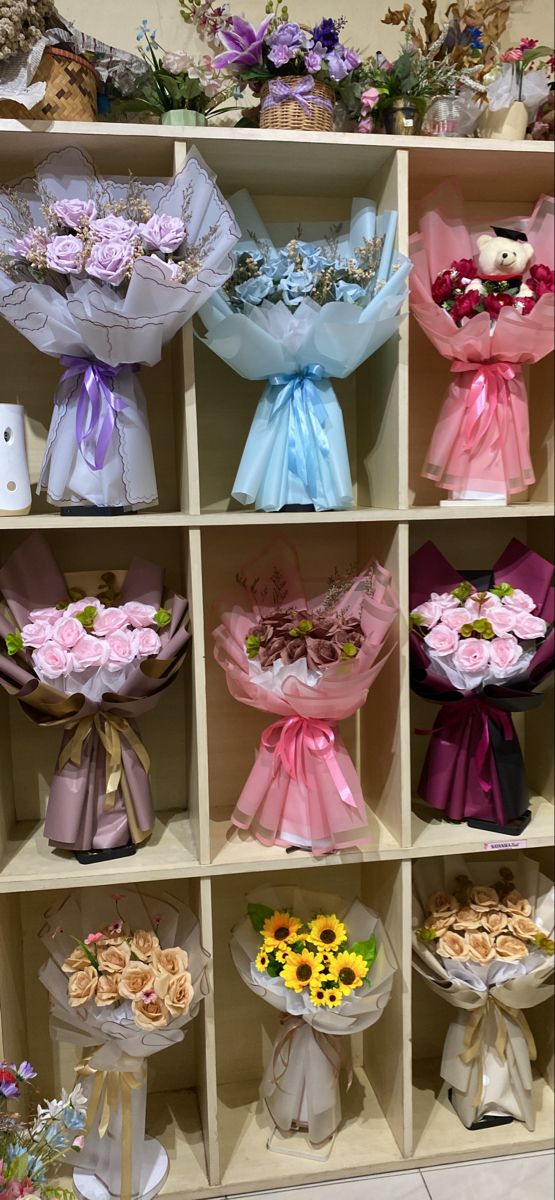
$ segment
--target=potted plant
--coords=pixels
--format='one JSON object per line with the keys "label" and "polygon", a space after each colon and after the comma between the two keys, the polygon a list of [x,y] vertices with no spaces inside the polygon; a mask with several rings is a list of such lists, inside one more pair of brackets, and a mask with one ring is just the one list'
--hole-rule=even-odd
{"label": "potted plant", "polygon": [[220,72],[216,70],[211,55],[205,55],[198,61],[186,51],[165,52],[156,41],[156,31],[150,29],[146,18],[141,24],[137,34],[137,44],[146,67],[145,74],[138,80],[135,96],[118,100],[113,106],[118,113],[155,114],[162,124],[179,125],[205,125],[210,117],[230,110],[221,106],[230,97],[232,89]]}
{"label": "potted plant", "polygon": [[511,48],[500,55],[497,70],[489,74],[494,76],[487,89],[488,107],[480,126],[481,135],[508,140],[517,140],[525,137],[527,127],[540,107],[547,100],[550,90],[550,80],[555,64],[555,59],[552,48],[538,44],[537,40],[524,37],[517,46]]}
{"label": "potted plant", "polygon": [[455,95],[459,76],[457,68],[447,59],[436,59],[436,54],[444,40],[444,34],[424,53],[410,41],[410,28],[407,27],[403,48],[397,59],[391,64],[380,51],[362,65],[360,80],[362,88],[359,131],[369,133],[372,121],[377,121],[386,133],[405,136],[418,134],[421,130],[428,105],[433,98]]}

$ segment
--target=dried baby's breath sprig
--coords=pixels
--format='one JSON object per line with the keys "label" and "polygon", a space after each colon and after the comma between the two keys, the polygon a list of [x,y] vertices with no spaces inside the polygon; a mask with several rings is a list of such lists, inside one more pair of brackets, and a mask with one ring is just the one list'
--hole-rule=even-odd
{"label": "dried baby's breath sprig", "polygon": [[325,612],[337,609],[339,601],[349,588],[358,574],[358,569],[356,564],[352,564],[342,572],[336,567],[331,575],[328,579],[328,584],[322,607]]}

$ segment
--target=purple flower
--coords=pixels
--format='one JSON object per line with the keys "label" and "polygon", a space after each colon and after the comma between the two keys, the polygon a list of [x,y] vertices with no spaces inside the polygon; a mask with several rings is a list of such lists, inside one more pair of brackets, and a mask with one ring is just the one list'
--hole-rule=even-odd
{"label": "purple flower", "polygon": [[311,74],[315,74],[320,71],[322,64],[322,55],[313,50],[306,55],[305,64],[307,71]]}
{"label": "purple flower", "polygon": [[0,1084],[0,1094],[6,1098],[15,1098],[19,1097],[19,1090],[16,1083],[2,1082]]}
{"label": "purple flower", "polygon": [[313,31],[313,38],[315,43],[321,43],[325,51],[330,52],[334,50],[339,42],[339,30],[334,20],[330,18],[328,19],[323,19],[321,23]]}
{"label": "purple flower", "polygon": [[52,206],[52,210],[62,224],[70,228],[76,229],[86,221],[93,220],[96,216],[96,206],[92,200],[84,201],[77,199],[68,199],[56,202]]}
{"label": "purple flower", "polygon": [[147,222],[139,226],[139,234],[145,244],[164,253],[169,254],[176,250],[183,242],[185,235],[185,227],[183,222],[180,218],[162,214],[154,214]]}
{"label": "purple flower", "polygon": [[269,60],[278,68],[286,65],[294,55],[294,53],[288,45],[276,45],[271,50],[268,55]]}
{"label": "purple flower", "polygon": [[93,246],[91,253],[86,265],[86,271],[90,276],[117,287],[123,281],[134,259],[134,247],[130,241],[101,241]]}
{"label": "purple flower", "polygon": [[102,241],[111,242],[130,242],[138,233],[138,227],[136,223],[119,216],[111,214],[108,216],[91,221],[90,226],[91,232]]}
{"label": "purple flower", "polygon": [[27,1082],[36,1077],[37,1073],[29,1062],[25,1060],[20,1065],[17,1071],[17,1074],[20,1079]]}
{"label": "purple flower", "polygon": [[348,67],[345,57],[345,52],[342,48],[338,48],[330,53],[327,57],[328,65],[330,76],[335,82],[339,82],[344,79],[352,68]]}
{"label": "purple flower", "polygon": [[23,237],[15,240],[13,247],[14,252],[18,255],[25,258],[32,252],[45,251],[48,244],[48,233],[46,229],[42,227],[32,227]]}
{"label": "purple flower", "polygon": [[221,42],[227,49],[225,53],[221,54],[214,58],[213,64],[216,69],[231,67],[238,73],[245,68],[261,65],[263,61],[263,48],[265,35],[273,16],[267,16],[257,30],[242,17],[234,16],[230,28],[220,29],[218,35]]}
{"label": "purple flower", "polygon": [[82,270],[84,245],[82,240],[74,235],[63,235],[52,238],[46,249],[46,257],[47,265],[51,270],[67,274],[77,274]]}
{"label": "purple flower", "polygon": [[349,72],[356,70],[361,64],[360,58],[353,49],[344,48],[344,60]]}
{"label": "purple flower", "polygon": [[312,41],[310,35],[303,31],[297,23],[283,22],[276,29],[267,40],[267,44],[271,46],[289,46],[292,50],[299,49],[306,49],[311,45]]}

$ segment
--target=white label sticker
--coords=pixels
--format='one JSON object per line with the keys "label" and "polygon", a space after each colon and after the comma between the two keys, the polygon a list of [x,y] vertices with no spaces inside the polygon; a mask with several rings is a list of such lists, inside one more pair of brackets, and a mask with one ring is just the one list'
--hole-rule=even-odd
{"label": "white label sticker", "polygon": [[506,850],[507,848],[514,849],[525,849],[528,847],[528,843],[527,839],[522,839],[516,840],[511,839],[503,842],[484,842],[484,850],[489,851]]}

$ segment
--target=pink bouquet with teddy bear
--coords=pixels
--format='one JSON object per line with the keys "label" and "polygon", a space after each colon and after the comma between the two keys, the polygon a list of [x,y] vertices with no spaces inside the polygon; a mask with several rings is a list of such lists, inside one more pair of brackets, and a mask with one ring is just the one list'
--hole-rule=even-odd
{"label": "pink bouquet with teddy bear", "polygon": [[452,180],[427,197],[419,231],[411,239],[411,308],[418,322],[437,350],[450,361],[452,378],[431,439],[422,475],[448,491],[453,499],[476,500],[494,498],[503,501],[510,494],[520,493],[535,482],[529,447],[528,399],[522,366],[540,361],[554,348],[554,296],[553,198],[541,197],[530,217],[514,217],[502,227],[493,224],[494,236],[478,228],[475,233],[465,224],[463,196]]}

